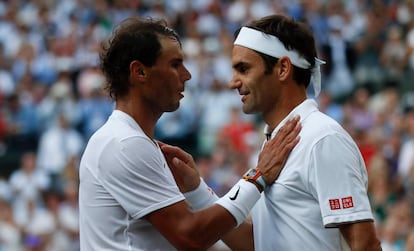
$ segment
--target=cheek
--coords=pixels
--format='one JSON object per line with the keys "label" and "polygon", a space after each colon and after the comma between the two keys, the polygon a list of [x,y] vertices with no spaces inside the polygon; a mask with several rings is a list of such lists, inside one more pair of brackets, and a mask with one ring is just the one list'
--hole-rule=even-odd
{"label": "cheek", "polygon": [[270,101],[268,99],[272,99],[277,91],[269,80],[265,77],[260,77],[255,79],[255,82],[252,82],[251,87],[250,87],[256,101],[256,103],[260,104],[264,104]]}

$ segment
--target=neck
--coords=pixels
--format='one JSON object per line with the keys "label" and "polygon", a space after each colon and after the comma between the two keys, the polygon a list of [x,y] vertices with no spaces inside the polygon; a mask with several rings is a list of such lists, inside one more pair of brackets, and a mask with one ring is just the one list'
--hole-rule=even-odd
{"label": "neck", "polygon": [[282,94],[281,97],[285,97],[286,98],[282,98],[274,105],[274,109],[273,109],[267,113],[263,114],[263,116],[264,120],[269,127],[269,128],[272,132],[279,124],[282,120],[286,118],[291,111],[307,99],[306,92],[299,92],[295,94],[291,92],[290,91],[289,95],[285,94]]}
{"label": "neck", "polygon": [[156,113],[151,109],[147,108],[146,106],[138,102],[131,99],[119,99],[116,104],[116,109],[126,113],[132,117],[141,128],[146,135],[151,139],[155,138],[154,137],[155,126],[157,122],[161,115],[161,114]]}

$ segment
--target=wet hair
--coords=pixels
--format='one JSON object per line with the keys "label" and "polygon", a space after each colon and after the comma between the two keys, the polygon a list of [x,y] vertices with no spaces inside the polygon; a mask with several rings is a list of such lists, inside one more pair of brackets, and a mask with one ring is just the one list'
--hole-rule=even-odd
{"label": "wet hair", "polygon": [[127,94],[130,88],[129,77],[130,72],[129,67],[132,61],[137,60],[148,67],[153,66],[161,53],[161,47],[160,38],[169,37],[178,41],[181,47],[180,39],[175,31],[167,27],[167,23],[164,19],[141,18],[134,17],[123,20],[114,30],[111,36],[106,43],[102,45],[102,50],[100,54],[100,68],[106,78],[106,88],[111,98],[116,101],[118,98]]}
{"label": "wet hair", "polygon": [[[295,50],[311,64],[310,68],[313,68],[315,64],[316,51],[315,42],[311,30],[305,23],[297,22],[292,18],[282,15],[270,15],[253,21],[247,24],[246,27],[252,28],[274,36],[278,37],[279,39],[288,50]],[[311,69],[304,69],[294,66],[293,79],[299,84],[305,85],[306,88],[309,85],[311,76]],[[256,51],[263,59],[265,66],[265,74],[270,74],[278,60],[277,58]],[[235,32],[235,37],[237,36],[240,30],[240,29]]]}

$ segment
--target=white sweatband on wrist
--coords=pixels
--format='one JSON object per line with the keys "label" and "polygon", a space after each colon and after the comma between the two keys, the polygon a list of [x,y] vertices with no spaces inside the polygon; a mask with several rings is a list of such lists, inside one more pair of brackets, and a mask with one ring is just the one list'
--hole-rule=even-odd
{"label": "white sweatband on wrist", "polygon": [[184,196],[189,203],[193,210],[199,210],[210,206],[214,204],[214,202],[218,200],[219,198],[211,188],[206,184],[202,178],[200,178],[200,183],[198,187],[196,189],[189,192],[183,193]]}
{"label": "white sweatband on wrist", "polygon": [[242,179],[237,183],[235,184],[229,192],[217,201],[215,203],[223,207],[231,213],[236,220],[238,226],[245,220],[248,215],[250,211],[259,199],[262,196],[258,189],[254,184],[243,179]]}

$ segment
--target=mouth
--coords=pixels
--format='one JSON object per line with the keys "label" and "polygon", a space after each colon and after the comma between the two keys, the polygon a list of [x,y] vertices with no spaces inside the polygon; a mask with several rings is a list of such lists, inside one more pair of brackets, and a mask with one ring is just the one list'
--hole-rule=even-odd
{"label": "mouth", "polygon": [[243,101],[243,104],[246,99],[247,99],[248,93],[240,93],[242,103]]}

